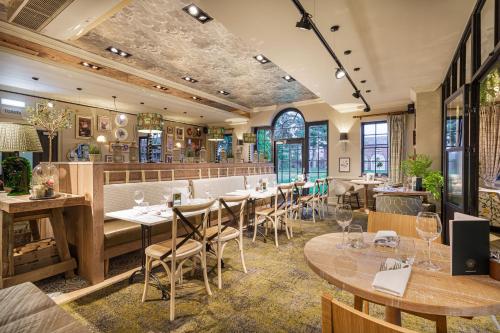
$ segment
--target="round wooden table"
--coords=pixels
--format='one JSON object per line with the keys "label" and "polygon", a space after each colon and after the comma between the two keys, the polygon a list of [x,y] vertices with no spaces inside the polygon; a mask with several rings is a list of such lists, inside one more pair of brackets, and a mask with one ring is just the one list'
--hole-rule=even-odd
{"label": "round wooden table", "polygon": [[379,185],[383,183],[384,182],[373,180],[354,179],[356,180],[351,180],[352,183],[359,185],[363,185],[364,187],[364,207],[359,210],[368,214],[369,213],[368,202],[368,189],[370,185]]}
{"label": "round wooden table", "polygon": [[[386,320],[395,324],[400,324],[400,310],[435,316],[464,316],[468,317],[492,315],[500,314],[500,282],[485,275],[481,276],[450,276],[450,249],[447,245],[432,243],[432,259],[439,263],[441,270],[436,272],[426,271],[414,265],[404,296],[398,297],[377,291],[372,288],[372,283],[375,275],[378,271],[381,263],[385,258],[394,256],[393,251],[386,248],[377,248],[372,245],[374,233],[364,233],[364,240],[369,246],[364,249],[337,249],[336,244],[342,241],[342,233],[333,233],[316,237],[307,242],[304,249],[305,259],[311,269],[322,278],[334,285],[357,296],[358,300],[363,299],[386,306]],[[426,256],[426,242],[413,238],[401,237],[402,241],[414,240],[417,252],[416,257],[417,262]],[[355,306],[360,310],[360,303]]]}

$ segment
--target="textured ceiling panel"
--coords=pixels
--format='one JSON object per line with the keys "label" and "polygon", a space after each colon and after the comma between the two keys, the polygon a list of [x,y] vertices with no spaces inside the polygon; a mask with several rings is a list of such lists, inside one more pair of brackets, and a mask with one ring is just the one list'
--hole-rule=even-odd
{"label": "textured ceiling panel", "polygon": [[[181,9],[190,2],[175,0],[158,1],[154,0],[134,0],[129,5],[73,43],[77,46],[89,51],[127,64],[165,78],[211,94],[217,94],[218,90],[229,91],[230,95],[220,97],[247,107],[256,107],[287,103],[317,98],[313,93],[296,81],[288,82],[281,78],[287,74],[277,66],[271,63],[262,65],[253,58],[258,51],[231,33],[221,24],[215,20],[205,24],[201,24]],[[133,57],[123,58],[104,50],[111,45],[130,53]],[[197,79],[197,83],[188,83],[182,79],[185,75]]]}

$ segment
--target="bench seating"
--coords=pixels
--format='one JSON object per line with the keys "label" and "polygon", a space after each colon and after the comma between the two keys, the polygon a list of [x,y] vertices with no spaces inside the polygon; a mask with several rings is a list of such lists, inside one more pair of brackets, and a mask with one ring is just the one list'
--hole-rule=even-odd
{"label": "bench seating", "polygon": [[199,179],[192,180],[192,194],[194,198],[206,198],[207,196],[206,192],[208,191],[211,196],[215,197],[222,196],[229,192],[245,189],[245,180],[244,176],[232,176],[228,177]]}
{"label": "bench seating", "polygon": [[260,179],[264,179],[267,178],[269,182],[275,182],[276,184],[277,179],[276,174],[264,174],[260,175],[253,175],[245,176],[245,183],[251,187],[249,188],[255,189],[259,184]]}
{"label": "bench seating", "polygon": [[[133,192],[141,189],[144,193],[144,202],[149,202],[150,205],[160,204],[164,200],[162,194],[165,189],[174,188],[178,188],[189,189],[189,180],[177,180],[175,181],[147,182],[115,184],[104,185],[104,214],[114,211],[129,209],[135,205],[133,198]],[[137,250],[141,248],[141,225],[134,223],[105,217],[104,226],[104,254],[107,271],[107,265],[109,258]],[[161,224],[152,228],[152,241],[154,242],[167,239],[170,228],[168,224]]]}

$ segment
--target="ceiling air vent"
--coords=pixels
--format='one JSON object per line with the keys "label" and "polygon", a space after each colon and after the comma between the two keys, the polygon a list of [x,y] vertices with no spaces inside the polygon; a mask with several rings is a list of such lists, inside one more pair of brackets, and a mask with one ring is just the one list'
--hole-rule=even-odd
{"label": "ceiling air vent", "polygon": [[16,24],[32,30],[39,31],[44,27],[72,2],[74,0],[25,0],[20,2],[17,8],[15,8],[12,14],[9,18],[9,21]]}

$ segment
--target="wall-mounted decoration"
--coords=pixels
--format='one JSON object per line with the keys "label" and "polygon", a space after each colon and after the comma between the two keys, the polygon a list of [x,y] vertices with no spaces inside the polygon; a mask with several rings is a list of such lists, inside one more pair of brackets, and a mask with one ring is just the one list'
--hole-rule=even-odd
{"label": "wall-mounted decoration", "polygon": [[92,116],[83,116],[77,115],[76,118],[76,138],[83,139],[89,139],[93,136]]}
{"label": "wall-mounted decoration", "polygon": [[97,121],[97,130],[100,131],[110,131],[112,130],[112,126],[110,117],[108,116],[98,116]]}
{"label": "wall-mounted decoration", "polygon": [[166,137],[166,150],[168,151],[172,151],[174,148],[174,135],[172,134],[167,134]]}
{"label": "wall-mounted decoration", "polygon": [[118,141],[123,141],[127,139],[128,137],[128,131],[124,128],[117,128],[114,133],[115,137]]}
{"label": "wall-mounted decoration", "polygon": [[167,126],[167,130],[166,133],[169,134],[174,134],[174,128],[170,126]]}
{"label": "wall-mounted decoration", "polygon": [[165,154],[165,160],[164,158],[165,163],[173,163],[173,155],[169,153]]}
{"label": "wall-mounted decoration", "polygon": [[115,116],[115,124],[119,127],[123,127],[127,126],[128,122],[128,118],[127,115],[123,114],[119,114]]}
{"label": "wall-mounted decoration", "polygon": [[118,143],[111,145],[112,153],[112,158],[114,163],[123,163],[124,161],[124,157],[122,153],[122,144]]}
{"label": "wall-mounted decoration", "polygon": [[184,128],[182,127],[176,127],[175,130],[175,139],[178,140],[184,140]]}
{"label": "wall-mounted decoration", "polygon": [[67,154],[67,159],[70,161],[88,161],[89,159],[89,155],[90,145],[88,144],[78,144],[75,148],[70,150]]}
{"label": "wall-mounted decoration", "polygon": [[201,137],[202,133],[202,132],[201,128],[196,128],[196,130],[195,134],[197,137]]}
{"label": "wall-mounted decoration", "polygon": [[339,160],[339,172],[350,172],[350,158],[348,157],[340,157]]}
{"label": "wall-mounted decoration", "polygon": [[113,155],[105,155],[105,162],[108,163],[112,163],[113,161]]}
{"label": "wall-mounted decoration", "polygon": [[138,160],[138,147],[136,143],[134,142],[132,142],[129,147],[129,162],[137,162]]}
{"label": "wall-mounted decoration", "polygon": [[188,137],[192,137],[193,135],[193,130],[192,128],[188,128],[186,131],[186,133]]}

